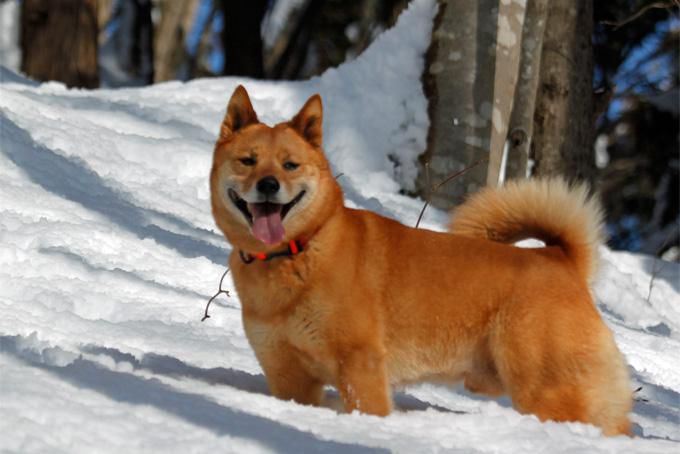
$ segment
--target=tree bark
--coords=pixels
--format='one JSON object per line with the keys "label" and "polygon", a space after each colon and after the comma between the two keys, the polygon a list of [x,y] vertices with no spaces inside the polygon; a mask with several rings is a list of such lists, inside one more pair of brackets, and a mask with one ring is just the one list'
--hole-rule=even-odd
{"label": "tree bark", "polygon": [[103,41],[104,37],[102,33],[104,31],[112,16],[113,0],[96,0],[97,4],[97,15],[98,31],[99,35],[98,39],[100,45]]}
{"label": "tree bark", "polygon": [[162,13],[160,22],[156,31],[154,50],[154,64],[155,68],[154,77],[154,82],[160,82],[175,79],[179,66],[187,58],[184,43],[185,38],[190,28],[199,0],[180,1],[172,0],[165,0],[160,4]]}
{"label": "tree bark", "polygon": [[548,11],[540,68],[540,77],[534,119],[533,154],[534,162],[533,174],[538,176],[562,175],[569,179],[592,181],[594,176],[593,127],[593,103],[592,84],[593,62],[591,37],[593,29],[593,17],[592,0],[575,0],[570,2],[562,1],[552,2]]}
{"label": "tree bark", "polygon": [[264,56],[264,70],[267,78],[276,79],[281,79],[286,65],[296,41],[304,25],[305,16],[311,2],[311,0],[305,0],[301,2],[291,11],[286,19],[286,24],[277,37],[270,49],[268,49]]}
{"label": "tree bark", "polygon": [[260,78],[264,77],[263,62],[263,45],[260,32],[261,22],[267,9],[267,0],[252,0],[248,1],[238,0],[221,0],[224,17],[223,44],[225,56],[224,74]]}
{"label": "tree bark", "polygon": [[96,88],[99,84],[97,57],[98,41],[97,7],[96,0],[62,0],[58,2],[47,0],[23,0],[21,12],[21,38],[22,58],[21,71],[31,77],[41,81],[56,80],[64,83],[69,87]]}
{"label": "tree bark", "polygon": [[520,65],[522,33],[526,10],[524,4],[517,2],[501,2],[499,6],[496,52],[493,98],[492,125],[490,143],[490,153],[487,176],[487,185],[494,186],[502,182],[505,173],[503,157],[508,134],[509,121],[513,108]]}
{"label": "tree bark", "polygon": [[151,16],[152,0],[119,0],[112,15],[117,18],[119,25],[118,31],[113,38],[114,46],[119,63],[130,79],[135,81],[134,84],[141,84],[145,85],[152,84],[154,80],[154,70],[153,25]]}
{"label": "tree bark", "polygon": [[286,26],[266,59],[266,76],[273,79],[294,79],[298,77],[307,57],[315,18],[321,10],[322,4],[321,0],[306,0],[299,3],[298,7],[291,13]]}
{"label": "tree bark", "polygon": [[452,0],[439,0],[439,11],[435,20],[431,45],[428,51],[424,82],[426,94],[430,101],[429,110],[431,125],[428,137],[428,149],[421,158],[423,168],[416,183],[424,196],[429,198],[432,204],[441,208],[449,208],[460,202],[465,193],[474,192],[486,183],[487,166],[481,165],[445,185],[436,193],[430,194],[432,185],[443,180],[449,175],[489,156],[491,121],[493,109],[493,100],[498,0],[481,0],[477,2],[463,2]]}
{"label": "tree bark", "polygon": [[528,2],[523,26],[520,61],[519,76],[514,97],[514,103],[508,129],[509,146],[506,160],[505,179],[526,178],[528,169],[528,159],[533,141],[533,134],[534,116],[544,34],[547,16],[548,0],[530,0]]}

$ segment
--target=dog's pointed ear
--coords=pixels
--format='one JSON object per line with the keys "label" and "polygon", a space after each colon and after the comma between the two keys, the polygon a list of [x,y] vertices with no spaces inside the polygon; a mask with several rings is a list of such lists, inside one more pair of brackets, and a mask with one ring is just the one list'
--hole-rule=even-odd
{"label": "dog's pointed ear", "polygon": [[305,104],[295,117],[289,122],[290,126],[295,130],[306,140],[315,147],[320,148],[322,144],[323,133],[322,129],[323,117],[323,110],[322,101],[320,95],[316,94],[307,100]]}
{"label": "dog's pointed ear", "polygon": [[228,137],[232,134],[248,125],[258,123],[259,121],[253,107],[246,89],[240,84],[233,93],[228,104],[227,111],[220,130],[220,137],[223,139]]}

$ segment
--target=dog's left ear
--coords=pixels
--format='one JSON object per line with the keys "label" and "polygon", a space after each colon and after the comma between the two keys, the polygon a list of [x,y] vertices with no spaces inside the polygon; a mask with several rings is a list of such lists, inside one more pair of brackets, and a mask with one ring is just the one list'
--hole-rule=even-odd
{"label": "dog's left ear", "polygon": [[240,84],[233,93],[228,104],[227,111],[220,130],[220,138],[224,139],[228,137],[232,134],[248,125],[258,123],[259,121],[253,107],[246,89]]}
{"label": "dog's left ear", "polygon": [[306,140],[315,147],[322,148],[322,136],[323,110],[322,101],[320,95],[316,94],[309,98],[309,99],[298,113],[289,123],[291,127],[295,130]]}

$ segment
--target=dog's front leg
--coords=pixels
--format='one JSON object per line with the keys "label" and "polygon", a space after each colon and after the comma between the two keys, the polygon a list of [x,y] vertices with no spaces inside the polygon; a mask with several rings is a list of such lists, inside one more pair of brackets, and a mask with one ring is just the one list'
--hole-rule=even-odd
{"label": "dog's front leg", "polygon": [[376,349],[369,347],[355,347],[340,355],[338,370],[338,390],[341,396],[346,412],[357,410],[364,413],[382,416],[389,415],[392,406],[390,390],[385,363],[384,355]]}
{"label": "dog's front leg", "polygon": [[281,346],[262,358],[261,362],[271,394],[276,397],[283,400],[293,400],[299,404],[320,406],[323,397],[323,384],[307,372],[303,367],[292,348]]}

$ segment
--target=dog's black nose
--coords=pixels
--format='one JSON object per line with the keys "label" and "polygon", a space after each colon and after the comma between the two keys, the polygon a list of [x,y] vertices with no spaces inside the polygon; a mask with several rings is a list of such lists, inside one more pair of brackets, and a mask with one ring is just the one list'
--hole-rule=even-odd
{"label": "dog's black nose", "polygon": [[276,194],[280,188],[280,184],[276,178],[272,176],[267,176],[258,181],[256,187],[258,192],[268,196]]}

